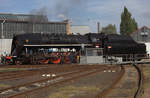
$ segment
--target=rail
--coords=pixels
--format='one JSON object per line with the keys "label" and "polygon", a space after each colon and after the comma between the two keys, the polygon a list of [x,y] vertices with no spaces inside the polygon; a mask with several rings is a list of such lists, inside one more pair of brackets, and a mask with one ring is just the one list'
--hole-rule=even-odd
{"label": "rail", "polygon": [[138,98],[138,97],[140,94],[142,90],[143,78],[143,74],[139,67],[135,64],[132,65],[137,69],[139,77],[138,86],[138,88],[134,96],[134,98]]}
{"label": "rail", "polygon": [[[36,89],[36,91],[39,90],[52,86],[54,86],[60,84],[64,82],[64,83],[70,80],[74,80],[80,77],[86,76],[92,74],[96,73],[97,72],[103,71],[104,69],[108,69],[104,67],[101,69],[93,69],[94,70],[84,74],[82,74],[78,76],[78,75],[74,77],[71,77],[67,79],[67,78],[61,81],[59,81],[53,84],[53,83],[43,87],[39,87],[28,91],[28,90],[24,92],[12,95],[13,96],[9,96],[6,98],[10,98],[24,95],[35,92]],[[92,69],[87,69],[88,70],[81,70],[84,72],[88,72],[86,71],[90,70]],[[81,72],[76,72],[74,73],[74,71],[72,74],[76,74]],[[69,74],[64,74],[64,76],[67,76]],[[58,77],[57,75],[55,78]],[[70,73],[69,76],[71,75]],[[50,80],[50,79],[49,78],[49,80]],[[20,98],[21,98],[21,97],[20,96]]]}
{"label": "rail", "polygon": [[122,78],[125,73],[125,68],[121,65],[120,64],[121,68],[121,71],[119,75],[115,81],[107,88],[104,90],[94,98],[105,98],[108,93],[114,88],[117,83],[118,85],[118,83]]}

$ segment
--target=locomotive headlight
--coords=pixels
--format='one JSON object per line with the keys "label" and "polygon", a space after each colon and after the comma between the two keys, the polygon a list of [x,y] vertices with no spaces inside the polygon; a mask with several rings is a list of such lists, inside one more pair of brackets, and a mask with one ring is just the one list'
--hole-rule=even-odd
{"label": "locomotive headlight", "polygon": [[99,48],[99,46],[97,45],[94,47]]}
{"label": "locomotive headlight", "polygon": [[95,48],[99,48],[100,46],[100,44],[95,44]]}
{"label": "locomotive headlight", "polygon": [[113,47],[109,46],[108,45],[108,49],[111,49]]}

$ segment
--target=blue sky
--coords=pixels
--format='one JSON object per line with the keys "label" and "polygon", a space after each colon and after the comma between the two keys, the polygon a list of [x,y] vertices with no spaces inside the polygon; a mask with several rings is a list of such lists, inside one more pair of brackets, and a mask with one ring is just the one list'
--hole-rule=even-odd
{"label": "blue sky", "polygon": [[150,13],[149,9],[150,9],[149,3],[150,5],[150,0],[0,0],[1,1],[0,6],[0,13],[13,13],[26,14],[31,13],[40,12],[44,13],[48,15],[50,21],[62,20],[68,18],[70,19],[72,24],[75,25],[89,25],[94,33],[95,32],[97,31],[97,27],[96,22],[100,21],[99,22],[101,23],[101,27],[103,27],[109,24],[115,24],[117,27],[118,32],[121,19],[120,21],[120,16],[123,10],[123,9],[125,5],[132,14],[132,17],[134,17],[138,23],[139,27],[145,25],[149,27],[150,27]]}

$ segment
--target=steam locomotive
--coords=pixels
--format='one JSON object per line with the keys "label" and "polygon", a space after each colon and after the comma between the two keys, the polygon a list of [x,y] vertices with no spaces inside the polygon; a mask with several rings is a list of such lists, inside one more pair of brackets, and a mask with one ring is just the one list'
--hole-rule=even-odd
{"label": "steam locomotive", "polygon": [[[35,57],[39,56],[39,51],[40,49],[59,48],[57,49],[66,48],[73,49],[73,48],[77,51],[83,50],[82,49],[84,45],[84,48],[94,48],[97,46],[103,49],[103,55],[107,56],[112,55],[110,56],[115,56],[124,57],[124,55],[128,55],[128,56],[132,55],[136,55],[139,57],[144,57],[146,53],[146,48],[145,44],[141,44],[134,41],[131,37],[122,35],[112,34],[107,35],[103,33],[90,33],[83,35],[74,35],[56,34],[50,34],[32,33],[25,33],[27,34],[22,34],[14,36],[12,44],[11,53],[12,56],[15,57],[15,61],[30,62],[31,62],[31,57]],[[30,51],[31,49],[33,53],[29,53]],[[39,60],[40,56],[38,59],[38,62]],[[30,54],[30,56],[28,55],[29,54]],[[23,61],[26,60],[28,61]]]}

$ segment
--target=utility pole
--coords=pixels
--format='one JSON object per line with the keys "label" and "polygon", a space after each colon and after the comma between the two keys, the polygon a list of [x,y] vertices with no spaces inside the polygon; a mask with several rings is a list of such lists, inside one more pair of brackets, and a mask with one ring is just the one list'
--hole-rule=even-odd
{"label": "utility pole", "polygon": [[3,25],[6,21],[6,20],[5,18],[1,24],[2,29],[1,33],[2,32],[1,38],[3,39],[4,37],[3,32],[4,34],[3,30],[4,32],[4,26]]}
{"label": "utility pole", "polygon": [[6,21],[6,20],[5,18],[1,24],[1,55],[2,53],[3,48],[2,50],[3,47],[3,43],[4,33],[4,26],[3,26]]}

